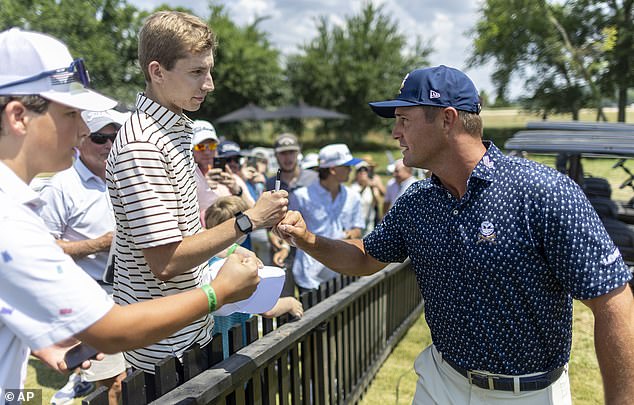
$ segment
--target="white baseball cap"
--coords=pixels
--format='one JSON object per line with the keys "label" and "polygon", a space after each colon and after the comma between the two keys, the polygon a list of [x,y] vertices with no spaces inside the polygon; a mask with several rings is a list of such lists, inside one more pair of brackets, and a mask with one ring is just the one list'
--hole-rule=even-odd
{"label": "white baseball cap", "polygon": [[355,158],[353,157],[347,145],[343,144],[331,144],[323,147],[319,152],[319,168],[327,168],[339,166],[353,166],[361,162],[363,159]]}
{"label": "white baseball cap", "polygon": [[108,110],[104,111],[82,111],[81,115],[88,127],[91,133],[96,132],[110,124],[114,124],[118,128],[122,126],[128,118],[129,114],[119,112],[115,110]]}
{"label": "white baseball cap", "polygon": [[90,81],[82,59],[73,60],[67,47],[60,41],[48,35],[36,32],[24,31],[18,28],[12,28],[0,33],[0,91],[0,95],[39,95],[47,99],[64,105],[83,110],[102,111],[115,107],[118,102],[86,88]]}
{"label": "white baseball cap", "polygon": [[315,168],[319,166],[319,155],[316,153],[308,153],[301,161],[300,165],[302,169],[306,170]]}
{"label": "white baseball cap", "polygon": [[216,131],[214,127],[210,122],[203,120],[195,120],[192,125],[193,135],[192,145],[197,145],[201,143],[206,140],[212,140],[218,143],[219,141]]}

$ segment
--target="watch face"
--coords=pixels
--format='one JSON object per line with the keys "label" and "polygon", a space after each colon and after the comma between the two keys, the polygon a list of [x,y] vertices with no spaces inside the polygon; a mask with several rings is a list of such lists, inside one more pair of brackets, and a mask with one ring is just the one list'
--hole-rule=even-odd
{"label": "watch face", "polygon": [[248,233],[252,231],[253,226],[250,220],[247,216],[243,214],[239,214],[236,218],[236,222],[240,231],[244,233]]}

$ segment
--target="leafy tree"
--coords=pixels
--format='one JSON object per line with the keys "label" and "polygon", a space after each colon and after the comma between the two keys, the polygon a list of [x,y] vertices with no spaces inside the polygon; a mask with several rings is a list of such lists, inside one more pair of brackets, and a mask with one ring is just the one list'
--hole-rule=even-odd
{"label": "leafy tree", "polygon": [[136,34],[146,13],[139,12],[135,7],[126,4],[125,0],[94,0],[82,3],[80,7],[76,1],[68,0],[0,0],[0,30],[5,30],[14,26],[46,33],[58,38],[67,44],[73,57],[83,57],[88,68],[92,81],[92,86],[102,92],[129,105],[134,102],[135,93],[143,86],[144,80],[138,67],[136,53],[137,47]]}
{"label": "leafy tree", "polygon": [[[481,17],[473,31],[475,37],[473,54],[469,60],[471,66],[494,60],[496,67],[492,76],[498,97],[505,98],[508,86],[513,74],[527,78],[527,96],[524,101],[529,108],[543,110],[545,115],[551,112],[571,112],[576,120],[580,107],[597,107],[597,116],[602,118],[602,99],[612,94],[608,90],[614,86],[615,80],[610,78],[611,66],[617,62],[605,50],[617,48],[611,44],[610,32],[617,29],[615,24],[627,25],[612,15],[619,1],[570,0],[561,4],[527,0],[486,0],[480,9]],[[584,94],[573,103],[568,97]],[[623,72],[623,76],[628,77],[632,72]],[[629,5],[631,17],[631,0],[625,0]],[[627,63],[620,59],[618,63]]]}
{"label": "leafy tree", "polygon": [[367,105],[369,101],[385,99],[391,95],[395,96],[405,74],[412,69],[426,64],[426,57],[432,50],[418,39],[413,51],[409,53],[405,52],[406,37],[398,32],[398,26],[383,11],[383,7],[368,2],[364,6],[360,14],[347,18],[343,27],[330,26],[324,17],[318,20],[318,34],[311,42],[301,48],[302,53],[289,57],[287,65],[287,76],[294,95],[309,104],[335,110],[349,115],[350,120],[325,122],[323,130],[336,129],[352,144],[370,129],[385,126],[371,111]]}
{"label": "leafy tree", "polygon": [[251,102],[257,105],[264,106],[277,104],[285,90],[286,86],[280,61],[279,51],[272,46],[268,39],[266,34],[258,29],[258,25],[264,18],[259,18],[253,23],[244,27],[237,26],[229,17],[222,6],[211,3],[210,7],[211,13],[208,22],[216,34],[218,41],[218,46],[215,58],[215,66],[212,74],[215,84],[215,90],[207,96],[206,101],[198,112],[191,115],[212,120],[231,111],[242,107]]}

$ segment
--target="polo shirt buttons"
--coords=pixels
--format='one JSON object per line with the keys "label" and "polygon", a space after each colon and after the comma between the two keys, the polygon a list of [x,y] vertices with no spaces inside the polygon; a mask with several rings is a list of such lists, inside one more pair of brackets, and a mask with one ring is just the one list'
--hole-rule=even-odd
{"label": "polo shirt buttons", "polygon": [[460,212],[456,209],[454,210],[453,211],[453,215],[458,215],[459,213]]}

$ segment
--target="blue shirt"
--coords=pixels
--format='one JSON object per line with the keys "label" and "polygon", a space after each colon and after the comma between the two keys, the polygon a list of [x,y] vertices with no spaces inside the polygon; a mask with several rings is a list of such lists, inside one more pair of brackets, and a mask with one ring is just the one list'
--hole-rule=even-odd
{"label": "blue shirt", "polygon": [[572,299],[590,299],[604,294],[626,283],[632,276],[593,208],[575,183],[557,171],[528,160],[505,156],[492,144],[487,144],[488,150],[469,177],[465,195],[459,200],[449,193],[436,177],[418,182],[411,186],[364,242],[367,252],[381,262],[401,262],[409,255],[425,305],[425,314],[435,345],[442,354],[465,368],[513,375],[549,371],[565,364],[569,360],[572,332]]}
{"label": "blue shirt", "polygon": [[[363,229],[365,225],[363,214],[360,208],[361,198],[359,193],[343,185],[339,185],[339,192],[333,201],[331,192],[324,188],[318,180],[308,186],[296,189],[289,197],[289,210],[296,210],[300,212],[304,219],[307,229],[317,235],[337,239],[345,238],[345,231],[356,228]],[[294,261],[292,270],[296,284],[304,288],[315,289],[323,282],[334,278],[337,274],[298,248]]]}

